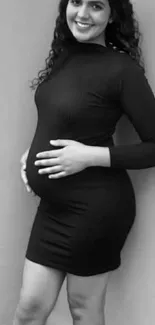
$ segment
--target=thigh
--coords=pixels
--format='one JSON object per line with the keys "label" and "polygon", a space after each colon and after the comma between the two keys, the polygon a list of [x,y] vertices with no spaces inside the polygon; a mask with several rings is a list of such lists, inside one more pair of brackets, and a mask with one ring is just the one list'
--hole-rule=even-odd
{"label": "thigh", "polygon": [[104,273],[91,276],[84,276],[84,277],[71,274],[67,273],[67,294],[69,305],[72,308],[86,308],[94,304],[103,304],[105,300],[106,291],[110,272],[106,272],[108,273]]}
{"label": "thigh", "polygon": [[20,303],[24,309],[31,309],[31,307],[41,307],[48,310],[53,307],[56,302],[58,296],[62,285],[66,275],[66,273],[58,270],[35,263],[27,259],[25,259],[23,274],[23,281],[20,296]]}

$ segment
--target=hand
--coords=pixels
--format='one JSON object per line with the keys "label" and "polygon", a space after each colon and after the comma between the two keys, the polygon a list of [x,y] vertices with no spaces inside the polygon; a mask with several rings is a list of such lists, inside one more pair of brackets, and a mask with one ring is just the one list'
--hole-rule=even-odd
{"label": "hand", "polygon": [[78,172],[88,167],[88,159],[90,147],[76,141],[71,140],[67,140],[57,139],[59,140],[54,140],[49,142],[54,146],[62,146],[63,148],[49,151],[41,152],[37,154],[37,158],[41,158],[41,160],[36,160],[35,163],[36,166],[46,167],[38,170],[39,175],[40,174],[51,174],[47,177],[54,179],[64,177]]}
{"label": "hand", "polygon": [[21,171],[20,169],[21,175],[21,177],[25,185],[28,192],[32,192],[32,191],[29,185],[28,186],[28,181],[26,175],[26,163],[29,151],[29,149],[26,150],[26,151],[22,156],[20,161],[21,165]]}

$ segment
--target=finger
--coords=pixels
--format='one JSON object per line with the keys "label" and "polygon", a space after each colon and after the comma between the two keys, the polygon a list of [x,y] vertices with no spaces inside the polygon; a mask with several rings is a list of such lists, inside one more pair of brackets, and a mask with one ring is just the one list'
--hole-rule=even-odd
{"label": "finger", "polygon": [[51,150],[37,153],[36,157],[39,158],[52,158],[57,157],[61,154],[62,150],[63,149],[59,149],[55,150]]}
{"label": "finger", "polygon": [[28,192],[32,192],[32,190],[27,184],[26,188]]}
{"label": "finger", "polygon": [[53,159],[55,158],[49,159],[51,158],[48,159],[36,160],[34,164],[37,166],[51,166],[59,164],[59,158]]}
{"label": "finger", "polygon": [[32,190],[29,185],[28,182],[27,178],[25,173],[23,173],[25,172],[21,173],[21,177],[25,185],[28,192],[32,192]]}
{"label": "finger", "polygon": [[51,173],[55,173],[62,172],[63,171],[63,167],[59,165],[60,166],[55,166],[51,168]]}
{"label": "finger", "polygon": [[55,140],[50,140],[50,144],[54,146],[66,146],[70,144],[71,140],[65,139],[59,139]]}
{"label": "finger", "polygon": [[21,171],[25,172],[26,168],[26,164],[22,164],[21,169]]}
{"label": "finger", "polygon": [[25,172],[26,168],[26,166],[25,162],[22,166],[22,168]]}
{"label": "finger", "polygon": [[28,179],[27,181],[26,173],[25,172],[21,172],[21,176],[23,181],[24,181],[25,184],[28,184]]}
{"label": "finger", "polygon": [[20,162],[22,165],[26,163],[25,162],[26,160],[24,155],[23,155],[20,160]]}
{"label": "finger", "polygon": [[53,173],[54,170],[55,172],[59,171],[57,172],[62,171],[62,166],[55,166],[53,167],[43,168],[38,170],[38,173],[41,174],[46,174]]}
{"label": "finger", "polygon": [[65,171],[63,171],[61,172],[56,174],[52,174],[47,177],[50,179],[55,179],[67,176]]}
{"label": "finger", "polygon": [[29,153],[29,149],[27,149],[27,150],[22,156],[20,160],[20,163],[23,164],[24,164],[27,159],[28,153]]}

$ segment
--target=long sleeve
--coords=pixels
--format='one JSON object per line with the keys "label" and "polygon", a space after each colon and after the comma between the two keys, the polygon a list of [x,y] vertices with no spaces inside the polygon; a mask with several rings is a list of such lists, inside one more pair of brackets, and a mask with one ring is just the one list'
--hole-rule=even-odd
{"label": "long sleeve", "polygon": [[109,148],[110,152],[111,160],[111,167],[117,168],[134,169],[142,169],[151,167],[155,166],[155,98],[150,86],[141,68],[133,60],[123,71],[121,75],[120,90],[120,104],[122,108],[124,114],[126,114],[133,125],[140,138],[141,142],[136,144],[126,145],[118,145]]}

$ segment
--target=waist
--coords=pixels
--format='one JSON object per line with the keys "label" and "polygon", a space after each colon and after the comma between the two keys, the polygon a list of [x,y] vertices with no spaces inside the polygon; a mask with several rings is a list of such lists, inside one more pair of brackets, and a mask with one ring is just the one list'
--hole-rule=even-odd
{"label": "waist", "polygon": [[91,136],[87,137],[89,136],[83,137],[85,136],[81,137],[76,137],[73,139],[72,140],[78,141],[86,145],[99,146],[113,146],[114,144],[114,143],[113,139],[111,135],[102,135],[100,134],[98,135],[93,136],[89,137]]}

